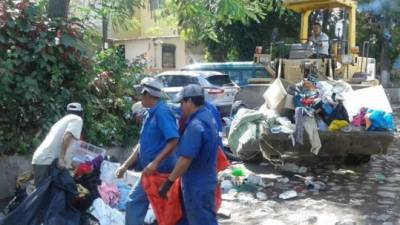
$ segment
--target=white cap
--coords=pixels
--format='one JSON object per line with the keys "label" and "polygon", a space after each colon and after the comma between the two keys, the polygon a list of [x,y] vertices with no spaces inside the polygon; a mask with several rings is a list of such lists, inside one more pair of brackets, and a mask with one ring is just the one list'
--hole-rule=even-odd
{"label": "white cap", "polygon": [[83,110],[81,104],[79,103],[73,102],[75,103],[69,103],[67,106],[67,111],[71,111],[82,112]]}
{"label": "white cap", "polygon": [[157,79],[150,77],[146,77],[141,81],[140,86],[138,92],[140,92],[142,95],[144,92],[148,92],[151,96],[160,98],[161,97],[163,96],[162,91],[163,86],[161,82]]}

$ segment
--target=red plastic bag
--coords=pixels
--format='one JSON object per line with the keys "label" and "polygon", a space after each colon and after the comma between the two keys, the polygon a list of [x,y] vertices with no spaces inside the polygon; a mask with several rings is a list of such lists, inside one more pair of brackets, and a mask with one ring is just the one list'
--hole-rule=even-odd
{"label": "red plastic bag", "polygon": [[218,146],[217,153],[217,163],[216,167],[217,173],[224,170],[230,166],[230,164],[226,156],[221,147],[222,146]]}
{"label": "red plastic bag", "polygon": [[142,176],[141,181],[143,188],[147,195],[156,218],[159,225],[174,225],[181,219],[182,215],[182,210],[180,200],[180,179],[177,179],[167,194],[168,199],[164,199],[160,197],[158,193],[159,189],[166,180],[169,174],[164,174],[156,173],[149,176]]}
{"label": "red plastic bag", "polygon": [[221,206],[222,202],[222,192],[221,188],[219,184],[217,184],[215,192],[215,212],[219,212],[218,211]]}

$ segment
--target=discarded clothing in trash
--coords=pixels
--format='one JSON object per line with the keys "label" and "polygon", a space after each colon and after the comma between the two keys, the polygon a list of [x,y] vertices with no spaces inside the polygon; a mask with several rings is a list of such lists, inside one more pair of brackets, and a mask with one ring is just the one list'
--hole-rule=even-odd
{"label": "discarded clothing in trash", "polygon": [[76,186],[72,178],[67,170],[59,170],[56,165],[57,159],[51,165],[50,176],[43,181],[32,194],[27,197],[16,209],[4,218],[0,220],[0,225],[43,225],[41,224],[48,225],[58,224],[65,225],[79,225],[80,215],[79,211],[72,207],[70,203],[77,195]]}
{"label": "discarded clothing in trash", "polygon": [[94,201],[92,207],[87,211],[96,218],[100,223],[100,225],[125,225],[125,217],[124,213],[112,208],[108,205],[100,198],[99,198]]}
{"label": "discarded clothing in trash", "polygon": [[393,117],[391,113],[386,113],[385,111],[379,110],[368,110],[365,118],[369,120],[371,125],[366,127],[368,131],[393,131],[394,127]]}
{"label": "discarded clothing in trash", "polygon": [[320,150],[322,146],[318,131],[318,129],[316,121],[314,117],[310,117],[306,116],[303,118],[303,122],[304,128],[307,133],[308,134],[311,146],[311,150],[310,150],[313,154],[318,155]]}
{"label": "discarded clothing in trash", "polygon": [[99,193],[103,201],[108,205],[112,207],[114,207],[118,204],[119,200],[120,194],[116,185],[112,184],[108,184],[104,182],[98,187],[98,189]]}
{"label": "discarded clothing in trash", "polygon": [[303,107],[299,107],[295,109],[296,130],[295,132],[296,142],[303,145],[304,143],[304,129],[307,133],[310,141],[311,147],[310,151],[314,154],[317,155],[322,146],[319,135],[318,131],[318,127],[316,121],[316,119],[313,114],[313,110]]}
{"label": "discarded clothing in trash", "polygon": [[89,194],[90,195],[87,195],[82,198],[78,198],[74,200],[74,205],[79,211],[84,212],[92,206],[94,200],[100,197],[97,186],[101,184],[101,180],[99,179],[100,173],[99,169],[95,169],[89,174],[83,174],[82,176],[78,177],[74,177],[76,183],[81,185],[83,187],[88,190]]}
{"label": "discarded clothing in trash", "polygon": [[311,117],[314,118],[314,110],[310,108],[301,107],[297,107],[295,110],[295,136],[296,142],[303,145],[304,128],[303,121],[305,116]]}
{"label": "discarded clothing in trash", "polygon": [[116,184],[118,180],[115,175],[115,171],[117,170],[120,165],[119,163],[115,163],[105,160],[104,160],[101,166],[100,172],[100,179],[104,182],[108,184]]}
{"label": "discarded clothing in trash", "polygon": [[80,164],[75,170],[74,173],[76,177],[79,177],[83,175],[84,174],[88,174],[92,172],[93,170],[93,168],[91,164],[89,163],[84,163]]}
{"label": "discarded clothing in trash", "polygon": [[324,109],[323,103],[322,105],[321,103],[318,107],[322,109],[322,112],[320,113],[321,117],[328,126],[335,120],[343,120],[348,122],[349,124],[349,116],[346,109],[342,103],[340,101],[333,109],[331,112],[332,113],[328,113],[326,109],[327,107],[326,105]]}
{"label": "discarded clothing in trash", "polygon": [[358,127],[365,126],[366,124],[365,117],[367,110],[366,108],[361,108],[359,113],[355,116],[353,117],[352,124],[353,126]]}
{"label": "discarded clothing in trash", "polygon": [[117,209],[122,210],[120,211],[125,211],[126,209],[126,203],[129,199],[129,195],[131,190],[131,187],[122,182],[118,182],[117,184],[118,190],[120,194],[120,197],[117,205]]}
{"label": "discarded clothing in trash", "polygon": [[350,125],[349,124],[347,121],[343,120],[333,120],[330,125],[329,124],[328,130],[332,132],[337,132],[346,127]]}
{"label": "discarded clothing in trash", "polygon": [[182,210],[180,200],[180,180],[176,180],[167,195],[169,199],[163,199],[158,193],[160,188],[168,177],[168,174],[155,173],[155,174],[148,176],[142,176],[141,181],[143,188],[146,193],[148,198],[159,225],[174,225],[181,219],[182,215]]}
{"label": "discarded clothing in trash", "polygon": [[104,160],[102,156],[100,155],[98,156],[89,163],[91,164],[93,169],[98,169],[99,171]]}

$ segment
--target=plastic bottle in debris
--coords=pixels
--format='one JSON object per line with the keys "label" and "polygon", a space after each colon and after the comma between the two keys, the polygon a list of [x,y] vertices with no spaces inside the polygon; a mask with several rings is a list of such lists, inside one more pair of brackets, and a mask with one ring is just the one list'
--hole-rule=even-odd
{"label": "plastic bottle in debris", "polygon": [[225,180],[221,182],[221,188],[223,193],[225,193],[229,192],[229,190],[233,188],[233,186],[232,182],[228,180]]}
{"label": "plastic bottle in debris", "polygon": [[233,168],[232,171],[232,173],[231,173],[234,177],[234,185],[239,186],[242,184],[241,179],[240,177],[245,175],[244,174],[244,173],[242,169],[240,168]]}
{"label": "plastic bottle in debris", "polygon": [[279,197],[281,199],[285,200],[297,197],[298,195],[296,191],[292,190],[291,190],[280,194]]}
{"label": "plastic bottle in debris", "polygon": [[320,181],[314,181],[313,178],[307,178],[304,183],[305,183],[305,186],[307,190],[317,191],[318,190],[325,190],[326,188],[326,187],[325,183],[324,183]]}
{"label": "plastic bottle in debris", "polygon": [[381,183],[385,181],[385,176],[381,173],[376,173],[375,176],[379,183],[380,182]]}

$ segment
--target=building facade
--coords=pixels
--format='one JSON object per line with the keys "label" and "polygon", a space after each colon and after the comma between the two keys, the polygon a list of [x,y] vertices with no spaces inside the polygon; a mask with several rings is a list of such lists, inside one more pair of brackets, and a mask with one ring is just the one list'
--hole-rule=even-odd
{"label": "building facade", "polygon": [[134,60],[138,59],[145,60],[146,64],[146,69],[151,73],[156,73],[167,70],[179,69],[188,64],[203,61],[204,55],[203,48],[200,46],[191,46],[179,36],[177,26],[172,22],[166,19],[155,16],[156,11],[162,7],[162,0],[150,0],[147,6],[136,11],[134,16],[139,25],[131,30],[114,32],[115,31],[110,30],[109,40],[115,45],[123,46],[125,50],[125,55],[127,60]]}

